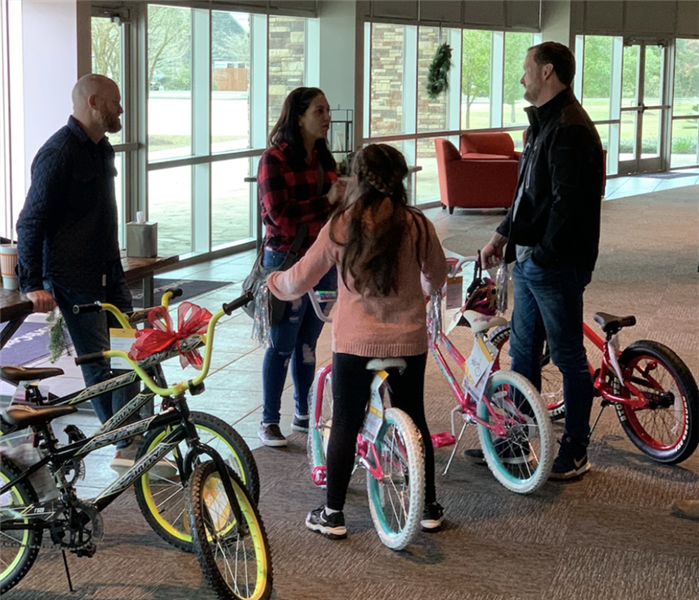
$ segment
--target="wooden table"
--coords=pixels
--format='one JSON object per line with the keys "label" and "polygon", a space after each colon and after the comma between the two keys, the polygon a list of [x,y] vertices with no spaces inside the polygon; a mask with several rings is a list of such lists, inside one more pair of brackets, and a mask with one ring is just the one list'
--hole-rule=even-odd
{"label": "wooden table", "polygon": [[143,308],[151,308],[154,304],[154,285],[153,281],[155,272],[179,262],[179,256],[175,255],[164,257],[142,258],[128,257],[122,251],[122,264],[126,277],[127,283],[141,283],[143,290]]}
{"label": "wooden table", "polygon": [[17,290],[7,290],[3,288],[0,291],[0,321],[4,324],[0,333],[0,348],[4,347],[7,342],[25,320],[27,316],[33,312],[33,303]]}

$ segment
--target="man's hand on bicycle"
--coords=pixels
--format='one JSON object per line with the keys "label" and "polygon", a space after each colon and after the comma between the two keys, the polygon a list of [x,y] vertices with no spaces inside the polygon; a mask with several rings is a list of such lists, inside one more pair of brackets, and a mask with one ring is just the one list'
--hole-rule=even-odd
{"label": "man's hand on bicycle", "polygon": [[494,268],[503,260],[503,249],[507,242],[507,238],[504,236],[496,232],[486,246],[481,251],[481,256],[482,266],[485,268]]}
{"label": "man's hand on bicycle", "polygon": [[43,313],[52,311],[56,305],[55,301],[51,293],[43,289],[29,292],[26,293],[27,298],[32,301],[33,305],[34,311]]}

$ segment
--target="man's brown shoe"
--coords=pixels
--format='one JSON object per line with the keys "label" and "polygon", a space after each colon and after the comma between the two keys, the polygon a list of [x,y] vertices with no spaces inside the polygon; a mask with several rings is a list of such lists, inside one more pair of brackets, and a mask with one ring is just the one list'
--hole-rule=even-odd
{"label": "man's brown shoe", "polygon": [[699,520],[699,500],[675,500],[672,505],[672,511],[675,516],[691,519]]}

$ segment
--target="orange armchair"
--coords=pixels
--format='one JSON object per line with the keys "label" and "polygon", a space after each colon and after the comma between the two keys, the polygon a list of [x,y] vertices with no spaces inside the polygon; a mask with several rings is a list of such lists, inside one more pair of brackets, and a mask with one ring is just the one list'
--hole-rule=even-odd
{"label": "orange armchair", "polygon": [[449,208],[449,213],[453,214],[454,207],[467,208],[508,208],[512,203],[516,187],[517,175],[518,153],[514,153],[514,145],[511,138],[507,133],[467,134],[462,136],[461,143],[462,148],[470,149],[474,146],[465,146],[464,138],[474,136],[504,136],[509,139],[511,150],[510,155],[498,153],[506,149],[502,139],[496,141],[497,146],[487,146],[488,150],[497,149],[497,155],[487,151],[485,146],[476,146],[477,152],[467,152],[463,157],[452,143],[442,138],[435,139],[435,144],[441,201],[443,208]]}

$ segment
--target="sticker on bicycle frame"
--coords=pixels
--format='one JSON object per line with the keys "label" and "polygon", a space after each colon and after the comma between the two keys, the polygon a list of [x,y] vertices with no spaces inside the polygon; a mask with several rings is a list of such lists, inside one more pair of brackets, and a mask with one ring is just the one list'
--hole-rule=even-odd
{"label": "sticker on bicycle frame", "polygon": [[383,403],[380,390],[381,386],[388,375],[386,372],[379,372],[372,382],[370,402],[366,412],[363,425],[362,436],[371,443],[375,442],[383,421]]}
{"label": "sticker on bicycle frame", "polygon": [[493,366],[495,357],[488,347],[485,340],[481,336],[477,336],[471,353],[464,364],[464,370],[465,374],[463,382],[463,386],[471,395],[474,399],[478,400],[482,397],[488,378]]}
{"label": "sticker on bicycle frame", "polygon": [[[136,330],[134,329],[110,328],[110,348],[113,350],[122,350],[128,353],[132,346],[136,337]],[[113,358],[109,360],[112,369],[122,369],[131,370],[132,368],[130,364],[123,358]]]}
{"label": "sticker on bicycle frame", "polygon": [[458,308],[462,305],[463,299],[463,276],[458,276],[456,277],[451,277],[447,278],[446,287],[446,310]]}

